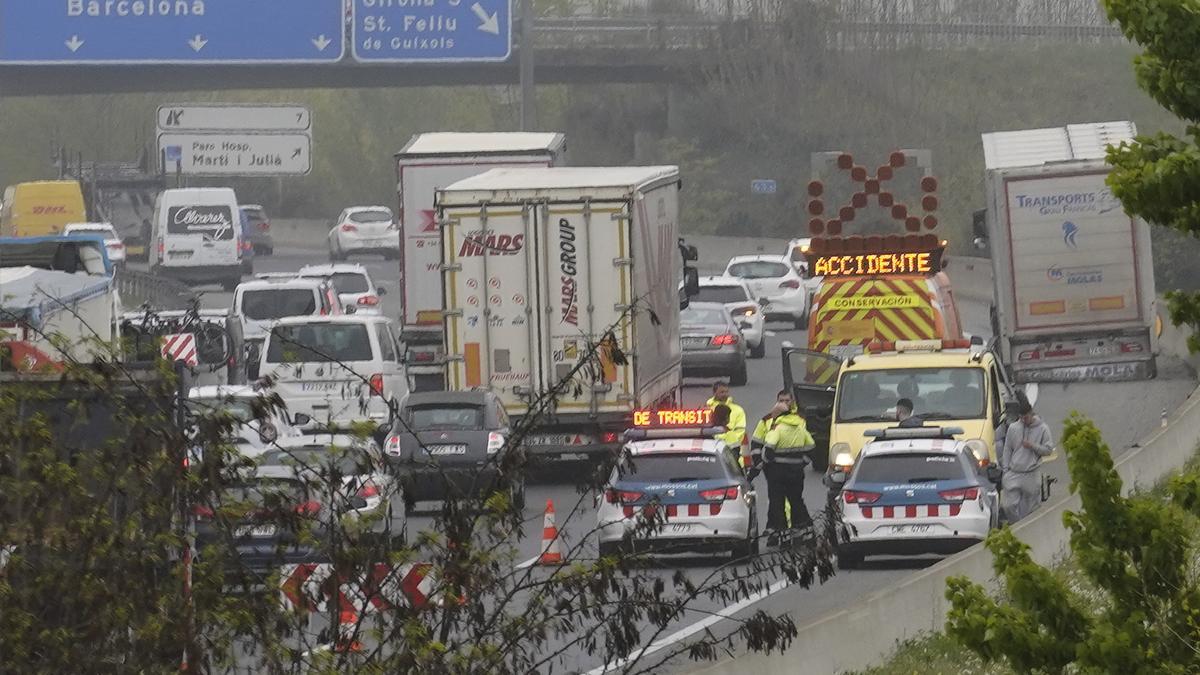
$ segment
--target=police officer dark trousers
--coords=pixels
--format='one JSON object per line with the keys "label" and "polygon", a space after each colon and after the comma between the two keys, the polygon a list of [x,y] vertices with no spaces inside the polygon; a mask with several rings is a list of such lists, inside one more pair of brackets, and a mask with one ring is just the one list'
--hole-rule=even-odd
{"label": "police officer dark trousers", "polygon": [[[812,520],[803,499],[806,466],[810,463],[809,453],[816,445],[802,421],[799,426],[788,424],[779,424],[767,434],[764,455],[769,500],[767,529],[777,532],[790,528],[803,528],[809,526]],[[785,502],[790,503],[791,523],[787,522]]]}

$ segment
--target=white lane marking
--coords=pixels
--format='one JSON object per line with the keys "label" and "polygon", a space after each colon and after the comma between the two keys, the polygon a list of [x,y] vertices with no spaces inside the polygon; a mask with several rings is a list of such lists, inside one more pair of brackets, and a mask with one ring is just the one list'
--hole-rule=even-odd
{"label": "white lane marking", "polygon": [[[637,656],[641,657],[648,656],[674,643],[678,642],[719,622],[773,594],[789,586],[788,580],[779,580],[770,585],[767,589],[757,592],[734,604],[729,606],[694,623],[686,626],[656,641]],[[631,659],[625,659],[613,664],[605,664],[589,671],[584,675],[601,675],[619,670],[629,663]]]}

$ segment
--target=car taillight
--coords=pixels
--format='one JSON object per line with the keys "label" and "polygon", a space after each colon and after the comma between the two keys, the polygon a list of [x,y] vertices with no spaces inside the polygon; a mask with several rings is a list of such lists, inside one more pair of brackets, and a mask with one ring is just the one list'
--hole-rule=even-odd
{"label": "car taillight", "polygon": [[978,499],[980,492],[978,487],[965,488],[943,491],[939,492],[939,496],[946,501],[955,502],[969,501]]}
{"label": "car taillight", "polygon": [[294,507],[295,513],[303,517],[313,517],[320,513],[321,507],[320,503],[315,501],[308,501]]}
{"label": "car taillight", "polygon": [[211,520],[214,516],[214,511],[210,507],[203,505],[195,505],[192,509],[192,514],[199,520]]}
{"label": "car taillight", "polygon": [[259,229],[264,232],[269,231],[270,227],[270,223],[267,221],[263,221],[258,224]]}
{"label": "car taillight", "polygon": [[107,243],[106,247],[115,251],[124,249],[124,243],[118,242]]}
{"label": "car taillight", "polygon": [[401,454],[400,436],[394,434],[388,436],[386,440],[384,450],[387,455],[399,457]]}
{"label": "car taillight", "polygon": [[165,247],[164,242],[160,241],[157,246],[157,252],[160,259],[165,255]]}
{"label": "car taillight", "polygon": [[729,334],[714,336],[711,340],[711,344],[714,346],[727,346],[737,344],[739,338],[735,335]]}
{"label": "car taillight", "polygon": [[380,490],[378,486],[373,483],[366,483],[357,491],[357,496],[366,499],[366,498],[375,497],[380,495]]}
{"label": "car taillight", "polygon": [[779,288],[799,289],[801,285],[798,280],[788,279],[783,281],[779,284]]}
{"label": "car taillight", "polygon": [[412,352],[412,360],[415,362],[432,362],[436,360],[436,353],[429,351]]}
{"label": "car taillight", "polygon": [[341,225],[341,231],[346,232],[357,232],[358,228],[354,225],[349,223],[345,223]]}
{"label": "car taillight", "polygon": [[371,375],[369,379],[370,387],[373,395],[382,396],[384,392],[384,383],[382,374],[377,373]]}
{"label": "car taillight", "polygon": [[618,441],[619,436],[617,432],[604,432],[601,437],[601,443],[614,443]]}
{"label": "car taillight", "polygon": [[843,490],[842,495],[844,502],[848,504],[870,504],[875,502],[881,497],[881,493],[851,490]]}
{"label": "car taillight", "polygon": [[635,502],[642,498],[644,493],[628,491],[622,491],[611,488],[605,489],[605,498],[608,503],[613,504]]}
{"label": "car taillight", "polygon": [[736,486],[730,486],[730,487],[705,490],[699,492],[699,496],[703,499],[710,501],[719,501],[737,499],[740,489]]}
{"label": "car taillight", "polygon": [[504,446],[505,440],[504,436],[502,434],[495,432],[490,432],[488,436],[487,451],[488,454],[493,454],[499,451]]}
{"label": "car taillight", "polygon": [[361,296],[363,297],[358,298],[357,303],[359,305],[372,306],[376,306],[379,302],[379,298],[373,295]]}

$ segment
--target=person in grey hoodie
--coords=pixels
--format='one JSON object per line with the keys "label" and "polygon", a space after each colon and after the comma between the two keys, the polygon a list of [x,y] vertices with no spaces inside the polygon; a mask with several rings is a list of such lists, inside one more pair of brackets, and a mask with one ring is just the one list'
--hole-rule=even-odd
{"label": "person in grey hoodie", "polygon": [[1000,462],[1003,473],[1001,483],[1001,512],[1007,522],[1014,523],[1026,516],[1040,505],[1042,484],[1041,464],[1043,459],[1053,453],[1054,445],[1049,428],[1042,419],[1033,412],[1032,407],[1027,401],[1021,401],[1019,409],[1020,417],[1010,425],[1005,436]]}

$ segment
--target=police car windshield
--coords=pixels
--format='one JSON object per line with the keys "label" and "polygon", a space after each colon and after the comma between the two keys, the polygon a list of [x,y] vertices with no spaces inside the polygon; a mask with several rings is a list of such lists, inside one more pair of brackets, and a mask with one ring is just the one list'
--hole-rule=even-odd
{"label": "police car windshield", "polygon": [[906,453],[902,454],[869,455],[862,458],[854,476],[854,482],[861,483],[911,484],[949,480],[962,480],[968,477],[959,455],[936,453]]}
{"label": "police car windshield", "polygon": [[982,368],[905,368],[846,372],[841,378],[838,388],[837,421],[842,422],[872,422],[895,421],[895,405],[900,398],[910,399],[914,405],[913,416],[929,420],[978,419],[985,416],[985,391]]}
{"label": "police car windshield", "polygon": [[661,482],[674,482],[719,479],[728,477],[717,455],[704,453],[670,453],[635,456],[628,456],[619,463],[617,469],[619,480]]}

